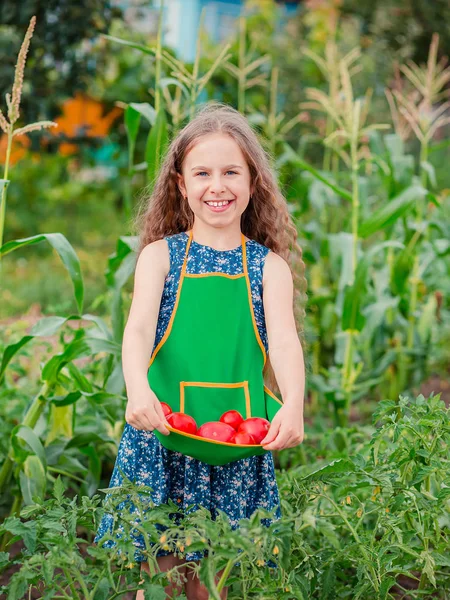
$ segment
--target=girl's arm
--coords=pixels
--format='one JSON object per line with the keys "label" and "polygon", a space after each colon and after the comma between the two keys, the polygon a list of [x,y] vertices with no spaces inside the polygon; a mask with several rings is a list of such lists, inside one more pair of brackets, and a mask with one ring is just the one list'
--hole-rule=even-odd
{"label": "girl's arm", "polygon": [[277,450],[295,446],[303,441],[304,433],[303,415],[305,382],[305,372],[303,352],[297,332],[293,309],[293,279],[289,265],[283,258],[273,252],[269,252],[266,258],[263,277],[263,300],[268,341],[270,361],[282,396],[283,404],[272,421],[270,429],[262,443],[267,450]]}
{"label": "girl's arm", "polygon": [[128,400],[126,412],[126,421],[138,429],[152,430],[157,429],[163,433],[169,433],[164,425],[166,421],[156,395],[152,392],[149,386],[147,376],[148,367],[155,338],[157,322],[165,278],[170,268],[170,264],[168,246],[166,240],[158,240],[146,246],[140,254],[136,265],[133,297],[129,315],[124,331],[122,347],[122,365]]}

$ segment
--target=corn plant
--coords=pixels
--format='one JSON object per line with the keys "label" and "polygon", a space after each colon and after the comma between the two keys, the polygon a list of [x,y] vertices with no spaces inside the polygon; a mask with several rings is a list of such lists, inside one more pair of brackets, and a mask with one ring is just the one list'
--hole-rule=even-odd
{"label": "corn plant", "polygon": [[7,137],[7,147],[3,178],[4,179],[0,179],[0,247],[3,242],[5,223],[7,194],[10,157],[13,138],[22,135],[35,131],[56,126],[56,123],[49,121],[42,121],[30,124],[17,128],[15,126],[20,116],[20,106],[23,84],[24,72],[26,59],[37,18],[33,16],[30,21],[29,25],[19,52],[18,59],[16,64],[14,80],[11,94],[6,93],[7,113],[7,119],[0,109],[0,128]]}
{"label": "corn plant", "polygon": [[[328,93],[314,89],[305,90],[309,101],[301,104],[302,108],[323,112],[334,128],[330,133],[329,124],[324,144],[350,171],[349,176],[337,174],[335,162],[332,173],[318,171],[288,146],[278,162],[283,165],[290,162],[307,170],[316,181],[310,179],[311,193],[317,191],[332,204],[320,217],[334,233],[324,236],[321,230],[314,242],[316,248],[330,248],[325,261],[314,261],[312,280],[321,292],[330,280],[338,277],[338,291],[328,300],[329,314],[322,305],[316,315],[322,320],[328,340],[313,345],[314,386],[320,394],[333,402],[338,422],[344,423],[348,418],[352,400],[362,396],[374,385],[380,385],[387,375],[390,382],[389,396],[396,397],[411,384],[411,376],[401,375],[401,367],[415,355],[416,363],[422,363],[423,347],[411,344],[411,325],[406,333],[397,330],[411,304],[415,312],[414,296],[408,301],[410,269],[408,263],[414,256],[416,243],[424,224],[411,234],[409,227],[403,229],[404,241],[393,240],[393,234],[403,230],[400,226],[426,196],[438,206],[436,198],[425,188],[426,180],[419,181],[411,168],[413,157],[404,154],[401,139],[389,133],[381,137],[379,131],[388,128],[386,124],[368,124],[371,90],[366,91],[364,102],[353,98],[351,75],[360,70],[354,63],[360,53],[354,50],[338,61],[335,48],[332,43],[324,59],[309,50],[304,53],[315,62],[326,77],[339,70],[339,87],[332,79]],[[385,291],[385,297],[374,302],[368,287],[368,276],[385,251],[392,268],[390,288]],[[392,325],[396,305],[400,318],[393,328],[391,341],[382,345],[384,354],[379,365],[374,366],[374,347],[369,345],[375,332],[374,323],[383,319],[383,304],[386,308],[388,321]],[[333,349],[330,343],[330,329],[335,329],[334,364],[342,365],[340,373],[334,365],[328,371],[328,384],[319,373],[325,347]],[[369,189],[377,184],[388,191],[389,203],[369,213]],[[351,203],[351,215],[338,214],[341,200]],[[382,234],[384,241],[366,248],[367,241]],[[335,180],[349,179],[351,191],[347,190]],[[352,234],[342,232],[349,223]],[[331,273],[326,273],[327,263],[331,266]],[[403,337],[407,338],[404,344],[398,342]],[[320,205],[323,211],[323,199],[319,199]],[[364,166],[366,175],[360,174]]]}
{"label": "corn plant", "polygon": [[[123,377],[121,367],[121,344],[124,325],[122,298],[122,288],[134,270],[135,254],[134,240],[123,237],[118,242],[118,259],[111,258],[106,274],[111,310],[111,325],[98,316],[83,312],[84,285],[79,260],[72,247],[61,233],[39,235],[6,243],[0,249],[0,254],[5,255],[19,248],[46,241],[56,250],[71,278],[78,312],[74,314],[44,317],[22,338],[4,349],[0,370],[0,381],[7,385],[6,370],[9,364],[26,344],[59,332],[62,350],[49,358],[42,368],[39,391],[31,400],[21,422],[11,430],[9,449],[0,471],[0,490],[3,494],[8,488],[15,491],[10,514],[16,514],[23,502],[27,505],[32,503],[33,496],[45,498],[47,482],[53,480],[59,472],[81,485],[90,495],[97,489],[101,472],[100,447],[118,442],[115,438],[98,432],[98,423],[94,415],[100,415],[109,422],[112,436],[115,431],[115,425],[121,421],[125,401]],[[75,405],[86,401],[92,411],[92,425],[87,431],[78,433],[73,430]],[[75,361],[84,357],[92,359],[100,353],[105,357],[97,363],[97,371],[91,380],[82,374]],[[44,429],[45,440],[35,432],[35,427],[48,410],[49,414],[48,427]],[[80,325],[77,329],[69,328],[67,323],[76,320]],[[88,460],[88,469],[77,459],[81,456]]]}
{"label": "corn plant", "polygon": [[[449,97],[450,93],[446,86],[450,80],[450,67],[445,67],[448,60],[445,56],[437,63],[437,57],[439,38],[438,34],[434,34],[431,42],[428,59],[426,66],[420,67],[412,61],[405,65],[400,65],[400,70],[413,87],[413,91],[405,96],[400,90],[386,91],[394,121],[398,123],[400,114],[410,128],[410,132],[414,134],[420,143],[419,171],[423,187],[430,183],[432,190],[437,184],[433,165],[428,161],[430,144],[433,137],[439,129],[450,122],[450,117],[444,114],[450,106],[450,101],[440,102]],[[415,252],[410,278],[411,287],[408,317],[408,328],[406,344],[407,351],[411,352],[415,342],[415,332],[417,328],[417,311],[418,289],[421,279],[420,253]],[[424,209],[429,205],[426,201],[429,196],[417,198],[416,211],[417,228],[412,238],[414,245],[420,241],[422,232],[426,238],[429,232],[427,216]],[[407,370],[411,368],[410,361],[407,357],[402,361],[399,375],[402,382],[406,382]]]}
{"label": "corn plant", "polygon": [[251,48],[247,51],[247,20],[243,15],[239,20],[239,27],[237,57],[237,66],[230,61],[224,63],[224,68],[238,81],[237,102],[237,107],[240,112],[244,113],[246,109],[246,91],[256,85],[265,87],[267,84],[266,72],[259,70],[270,62],[270,57],[267,53],[261,56],[257,56]]}

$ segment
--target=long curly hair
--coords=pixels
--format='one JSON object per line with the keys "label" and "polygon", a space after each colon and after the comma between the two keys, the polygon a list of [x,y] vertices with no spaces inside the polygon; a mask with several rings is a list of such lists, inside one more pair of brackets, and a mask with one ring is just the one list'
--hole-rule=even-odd
{"label": "long curly hair", "polygon": [[[301,247],[297,244],[297,231],[289,212],[286,200],[281,192],[272,168],[270,155],[266,152],[247,119],[235,109],[222,103],[215,102],[201,108],[196,115],[175,137],[170,144],[150,195],[144,191],[134,222],[135,230],[138,236],[138,256],[145,246],[166,236],[186,231],[192,228],[194,223],[194,214],[180,192],[177,181],[177,174],[181,174],[184,159],[199,138],[207,134],[218,133],[229,135],[239,146],[248,164],[254,191],[247,207],[241,217],[241,230],[244,235],[264,245],[285,259],[290,266],[294,282],[294,314],[299,337],[305,350],[304,323],[307,285]],[[263,378],[270,390],[279,391],[268,354]]]}

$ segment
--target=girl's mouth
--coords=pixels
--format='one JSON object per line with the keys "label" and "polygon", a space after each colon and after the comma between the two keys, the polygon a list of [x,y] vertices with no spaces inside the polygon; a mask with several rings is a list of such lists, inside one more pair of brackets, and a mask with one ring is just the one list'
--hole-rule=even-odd
{"label": "girl's mouth", "polygon": [[214,212],[223,212],[228,209],[228,207],[235,201],[233,200],[228,200],[224,201],[219,201],[205,202],[206,205]]}

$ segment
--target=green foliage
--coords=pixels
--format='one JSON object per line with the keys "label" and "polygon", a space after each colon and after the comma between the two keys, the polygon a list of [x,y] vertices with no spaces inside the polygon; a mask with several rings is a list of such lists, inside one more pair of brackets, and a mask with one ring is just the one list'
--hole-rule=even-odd
{"label": "green foliage", "polygon": [[[218,597],[213,575],[228,565],[229,600],[241,598],[347,598],[350,589],[353,597],[368,600],[374,598],[394,599],[407,590],[410,598],[433,596],[444,599],[450,582],[450,563],[447,555],[450,542],[450,480],[447,466],[450,443],[449,411],[438,396],[413,398],[400,397],[400,402],[382,401],[373,417],[376,427],[371,436],[359,428],[340,430],[340,442],[333,431],[327,433],[327,448],[308,443],[309,464],[288,469],[278,474],[283,517],[268,524],[263,520],[272,516],[261,508],[233,530],[225,513],[219,512],[214,520],[205,508],[184,513],[172,502],[157,507],[152,500],[152,489],[125,481],[122,486],[108,489],[108,497],[102,509],[99,496],[68,499],[60,477],[54,483],[53,498],[24,507],[20,517],[8,517],[0,530],[24,541],[20,568],[3,591],[8,591],[8,598],[22,598],[31,589],[41,589],[52,580],[55,592],[77,593],[82,598],[113,598],[116,590],[136,590],[140,576],[136,561],[134,542],[137,537],[150,566],[150,576],[145,576],[146,589],[157,598],[168,574],[158,573],[155,558],[158,549],[170,550],[182,558],[189,551],[209,551],[200,567],[192,563],[213,598]],[[104,511],[114,514],[113,529],[95,546],[90,543]]]}
{"label": "green foliage", "polygon": [[401,0],[390,1],[385,0],[375,3],[368,1],[345,0],[342,7],[344,15],[360,18],[360,27],[361,33],[374,42],[373,52],[386,49],[392,54],[402,53],[402,58],[410,58],[416,62],[426,62],[430,37],[435,32],[440,34],[444,48],[449,48],[450,38],[448,30],[445,25],[450,17],[450,9],[447,0],[440,0],[430,3],[425,0],[416,0],[412,3]]}

